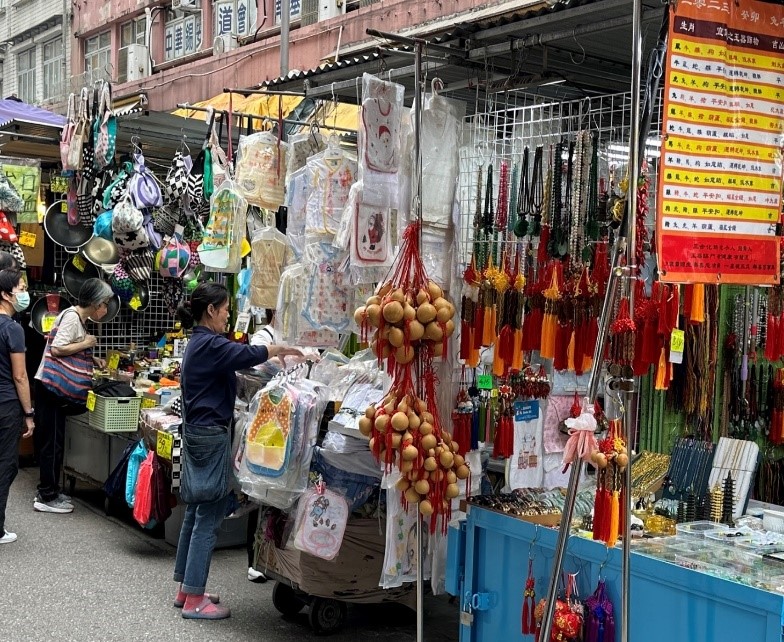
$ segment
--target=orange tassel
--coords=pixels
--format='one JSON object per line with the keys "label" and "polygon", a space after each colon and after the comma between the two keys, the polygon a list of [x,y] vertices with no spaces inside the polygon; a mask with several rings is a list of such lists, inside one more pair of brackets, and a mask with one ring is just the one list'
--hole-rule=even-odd
{"label": "orange tassel", "polygon": [[619,533],[620,505],[620,495],[619,491],[613,491],[611,509],[609,534],[607,544],[610,548],[616,545]]}
{"label": "orange tassel", "polygon": [[705,320],[705,311],[704,307],[705,303],[705,285],[699,283],[693,285],[692,297],[691,298],[690,322],[696,324],[703,323]]}
{"label": "orange tassel", "polygon": [[493,374],[497,377],[502,377],[504,373],[504,360],[501,354],[501,348],[500,341],[496,341],[494,349],[493,365],[492,370]]}
{"label": "orange tassel", "polygon": [[568,348],[568,359],[567,357],[568,367],[569,371],[573,372],[576,370],[575,363],[575,336],[576,332],[573,330],[570,340]]}
{"label": "orange tassel", "polygon": [[493,322],[493,316],[494,306],[486,306],[483,311],[484,316],[483,325],[483,333],[481,341],[481,346],[488,346],[492,345],[495,339],[495,325]]}
{"label": "orange tassel", "polygon": [[544,359],[553,359],[555,355],[555,342],[557,330],[557,318],[555,314],[545,314],[542,326],[542,337],[540,349],[540,356]]}
{"label": "orange tassel", "polygon": [[659,391],[666,390],[668,387],[665,382],[667,369],[666,352],[665,348],[661,347],[660,354],[656,371],[655,390]]}
{"label": "orange tassel", "polygon": [[521,348],[522,344],[522,329],[517,329],[514,334],[513,355],[512,368],[515,370],[522,370],[523,366],[523,352]]}

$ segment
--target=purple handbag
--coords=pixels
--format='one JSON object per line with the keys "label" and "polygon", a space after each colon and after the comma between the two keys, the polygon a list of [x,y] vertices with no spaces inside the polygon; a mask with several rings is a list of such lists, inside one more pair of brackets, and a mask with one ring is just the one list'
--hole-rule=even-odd
{"label": "purple handbag", "polygon": [[134,157],[134,174],[132,175],[128,184],[128,191],[135,206],[139,209],[161,207],[163,204],[163,200],[160,186],[154,176],[146,167],[144,158],[142,154],[136,154]]}

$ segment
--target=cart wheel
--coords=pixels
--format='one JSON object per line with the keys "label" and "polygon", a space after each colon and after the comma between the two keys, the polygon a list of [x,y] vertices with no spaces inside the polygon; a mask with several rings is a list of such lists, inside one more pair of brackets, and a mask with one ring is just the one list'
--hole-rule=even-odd
{"label": "cart wheel", "polygon": [[292,616],[297,614],[301,611],[305,604],[298,596],[293,588],[280,582],[276,582],[272,594],[272,599],[273,605],[283,616]]}
{"label": "cart wheel", "polygon": [[315,597],[310,606],[309,621],[314,633],[324,635],[334,633],[341,629],[345,621],[347,613],[347,608],[346,604],[337,600]]}

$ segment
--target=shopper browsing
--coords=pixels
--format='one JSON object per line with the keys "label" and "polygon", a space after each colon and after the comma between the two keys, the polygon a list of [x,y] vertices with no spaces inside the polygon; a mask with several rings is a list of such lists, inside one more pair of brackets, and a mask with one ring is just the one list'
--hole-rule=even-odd
{"label": "shopper browsing", "polygon": [[34,501],[34,509],[39,512],[70,513],[74,508],[70,497],[61,493],[59,482],[63,463],[66,416],[84,413],[87,394],[91,387],[93,366],[103,367],[103,360],[92,356],[92,350],[97,344],[96,337],[88,333],[85,324],[88,318],[98,322],[107,314],[109,300],[114,296],[111,287],[104,281],[95,278],[86,280],[80,290],[77,305],[67,309],[58,316],[50,333],[41,363],[36,374],[36,424],[39,428],[35,434],[34,444],[40,470],[40,481],[37,495]]}
{"label": "shopper browsing", "polygon": [[29,307],[30,297],[20,271],[13,269],[0,270],[0,545],[16,541],[18,535],[5,530],[5,513],[10,487],[18,472],[18,450],[20,438],[32,436],[34,429],[33,412],[25,359],[25,342],[24,329],[13,319],[13,315]]}
{"label": "shopper browsing", "polygon": [[236,371],[255,366],[275,357],[302,356],[299,350],[281,346],[251,346],[231,342],[223,336],[226,331],[229,317],[229,293],[223,285],[203,282],[193,292],[190,302],[178,308],[178,315],[185,329],[194,328],[184,356],[181,379],[183,410],[181,496],[187,505],[179,539],[175,564],[174,581],[181,583],[174,605],[183,608],[182,617],[193,619],[222,619],[230,616],[230,609],[218,605],[219,597],[205,593],[206,583],[218,529],[226,514],[229,504],[229,484],[233,414],[236,394]]}

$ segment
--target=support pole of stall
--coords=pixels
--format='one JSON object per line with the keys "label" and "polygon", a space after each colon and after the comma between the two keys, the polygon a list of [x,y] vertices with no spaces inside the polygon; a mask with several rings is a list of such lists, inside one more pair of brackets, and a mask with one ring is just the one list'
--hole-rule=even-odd
{"label": "support pole of stall", "polygon": [[[592,404],[596,398],[602,378],[602,363],[611,317],[619,291],[628,286],[630,309],[634,310],[633,300],[634,294],[633,279],[636,274],[635,257],[636,235],[637,186],[640,171],[641,65],[642,48],[641,31],[641,0],[634,0],[632,20],[632,74],[629,175],[626,216],[614,248],[610,275],[599,321],[599,333],[585,403]],[[578,459],[572,466],[557,543],[554,555],[540,640],[549,640],[551,635],[559,579],[568,542],[574,506],[580,479],[582,464]],[[627,466],[624,473],[625,503],[623,513],[625,517],[621,532],[623,537],[622,568],[621,642],[629,642],[630,584],[629,577],[631,512],[629,508],[631,485],[631,466]],[[637,409],[635,389],[633,385],[625,403],[624,430],[627,447],[631,448]],[[626,267],[621,266],[625,254]]]}
{"label": "support pole of stall", "polygon": [[[642,266],[635,266],[637,237],[638,183],[641,165],[641,104],[642,58],[642,37],[641,32],[642,0],[633,0],[632,23],[632,51],[631,112],[629,154],[629,176],[627,222],[627,265],[632,267],[629,282],[629,307],[633,315],[635,290],[634,279]],[[624,503],[622,510],[624,521],[621,532],[623,537],[622,546],[621,628],[620,635],[621,642],[629,642],[630,594],[631,494],[631,465],[627,465],[624,471],[624,479],[622,497]],[[634,380],[627,395],[624,422],[624,434],[627,447],[631,453],[635,433],[638,405],[637,391],[638,381]]]}
{"label": "support pole of stall", "polygon": [[287,76],[289,72],[289,51],[290,29],[290,16],[291,4],[290,0],[281,0],[280,33],[280,76],[283,77]]}
{"label": "support pole of stall", "polygon": [[[413,213],[419,224],[419,251],[421,256],[422,248],[422,212],[421,201],[422,179],[421,129],[422,91],[422,59],[423,47],[421,42],[417,41],[415,45],[415,76],[414,109],[414,188]],[[424,527],[424,521],[422,513],[415,507],[417,514],[417,566],[416,589],[416,642],[424,642],[424,567],[425,555],[423,543]],[[417,361],[419,370],[417,379],[420,386],[422,385],[421,361]],[[431,519],[435,519],[434,515]]]}

